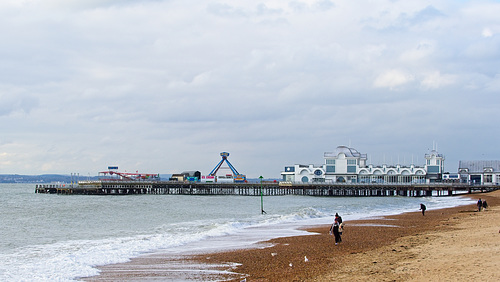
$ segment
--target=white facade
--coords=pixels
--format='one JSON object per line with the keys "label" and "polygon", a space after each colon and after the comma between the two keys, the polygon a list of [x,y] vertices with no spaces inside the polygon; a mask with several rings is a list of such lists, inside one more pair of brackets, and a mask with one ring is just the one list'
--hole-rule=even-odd
{"label": "white facade", "polygon": [[282,174],[282,181],[289,182],[316,183],[326,182],[327,183],[422,183],[440,181],[444,168],[444,156],[434,150],[430,153],[425,155],[426,164],[422,166],[385,165],[379,166],[367,165],[367,155],[359,153],[357,150],[344,146],[338,146],[334,152],[324,152],[324,163],[321,165],[300,165],[286,166]]}

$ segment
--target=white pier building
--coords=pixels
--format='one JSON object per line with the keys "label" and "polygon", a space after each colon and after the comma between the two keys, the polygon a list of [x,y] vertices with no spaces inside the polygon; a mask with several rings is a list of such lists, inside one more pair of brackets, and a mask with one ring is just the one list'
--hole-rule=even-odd
{"label": "white pier building", "polygon": [[460,178],[460,182],[464,183],[486,185],[498,185],[500,182],[500,160],[480,160],[478,161],[459,161],[458,176]]}
{"label": "white pier building", "polygon": [[289,182],[316,183],[320,182],[337,183],[428,183],[441,180],[444,167],[444,156],[435,150],[425,155],[426,164],[419,166],[412,165],[408,166],[400,165],[386,165],[376,166],[367,164],[367,154],[361,154],[356,149],[345,146],[338,146],[334,152],[324,152],[324,163],[321,165],[302,165],[298,164],[291,166],[286,166],[282,173],[282,181]]}

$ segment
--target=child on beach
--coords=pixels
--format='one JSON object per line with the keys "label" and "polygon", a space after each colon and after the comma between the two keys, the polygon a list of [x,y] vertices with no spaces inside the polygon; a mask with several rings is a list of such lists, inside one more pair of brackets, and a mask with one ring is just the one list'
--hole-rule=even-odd
{"label": "child on beach", "polygon": [[478,212],[480,212],[482,208],[483,205],[481,199],[480,197],[477,203]]}

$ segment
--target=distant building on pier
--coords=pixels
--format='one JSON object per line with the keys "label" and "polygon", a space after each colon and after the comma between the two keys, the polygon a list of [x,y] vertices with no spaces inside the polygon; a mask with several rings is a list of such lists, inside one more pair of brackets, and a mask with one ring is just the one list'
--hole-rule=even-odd
{"label": "distant building on pier", "polygon": [[500,160],[492,160],[490,161],[459,161],[459,165],[458,172],[461,182],[465,183],[487,185],[491,184],[500,183]]}
{"label": "distant building on pier", "polygon": [[321,165],[302,165],[298,164],[291,166],[286,166],[282,174],[282,181],[289,182],[316,183],[320,182],[337,183],[424,183],[441,181],[444,168],[444,156],[435,150],[425,155],[426,165],[418,166],[413,165],[407,166],[398,164],[396,165],[386,165],[376,166],[371,164],[367,165],[367,154],[361,154],[356,149],[345,146],[338,146],[334,152],[324,152],[324,163]]}

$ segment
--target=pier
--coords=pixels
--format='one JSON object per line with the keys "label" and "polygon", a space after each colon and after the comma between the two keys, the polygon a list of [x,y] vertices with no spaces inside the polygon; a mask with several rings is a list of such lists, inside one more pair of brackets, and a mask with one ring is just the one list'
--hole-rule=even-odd
{"label": "pier", "polygon": [[375,183],[368,184],[364,183],[312,184],[303,184],[286,182],[240,183],[211,183],[164,181],[128,181],[119,180],[115,181],[80,181],[76,184],[63,185],[59,184],[42,184],[36,185],[35,193],[43,193],[69,195],[127,195],[142,194],[165,195],[229,195],[252,196],[276,196],[291,195],[337,197],[399,196],[420,197],[427,196],[448,196],[467,193],[487,192],[500,189],[500,185],[472,185],[457,183],[437,183],[423,184],[389,183],[385,184]]}

